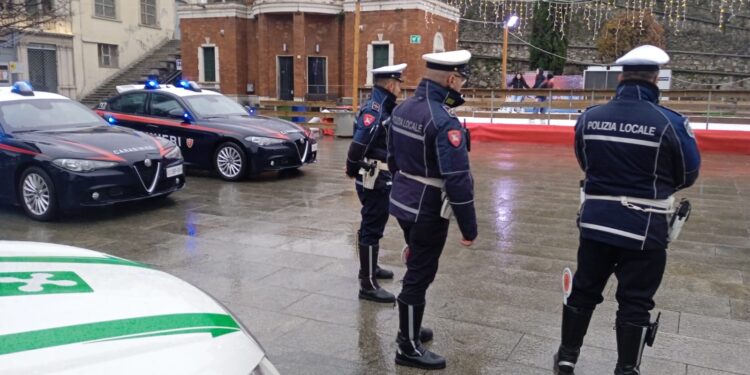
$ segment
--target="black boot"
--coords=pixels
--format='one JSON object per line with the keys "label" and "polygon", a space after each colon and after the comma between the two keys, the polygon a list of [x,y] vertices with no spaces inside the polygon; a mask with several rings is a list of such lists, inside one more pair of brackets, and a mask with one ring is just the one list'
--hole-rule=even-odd
{"label": "black boot", "polygon": [[[386,269],[381,268],[378,264],[378,256],[380,253],[380,245],[368,245],[372,247],[372,260],[375,265],[375,279],[393,279],[393,272]],[[367,245],[360,244],[359,247],[361,249],[365,249],[369,246]]]}
{"label": "black boot", "polygon": [[[422,327],[420,331],[419,338],[422,343],[426,343],[433,340],[433,338],[434,334],[432,329],[426,327]],[[400,344],[404,339],[406,338],[399,335],[396,342]]]}
{"label": "black boot", "polygon": [[386,269],[380,268],[379,265],[376,269],[375,273],[375,277],[378,279],[393,279],[394,275],[395,274],[391,271]]}
{"label": "black boot", "polygon": [[618,322],[616,326],[618,357],[617,364],[614,373],[616,375],[635,375],[640,374],[639,368],[648,330],[648,326],[641,326],[629,323],[624,323]]}
{"label": "black boot", "polygon": [[592,309],[576,308],[571,306],[563,305],[562,324],[562,341],[558,351],[554,357],[554,373],[561,375],[570,375],[575,374],[574,369],[580,353],[580,349],[583,343],[583,339],[586,333],[594,310]]}
{"label": "black boot", "polygon": [[378,285],[375,272],[377,264],[378,246],[367,245],[359,244],[360,271],[359,273],[360,285],[359,298],[384,303],[391,303],[395,302],[395,296]]}
{"label": "black boot", "polygon": [[446,360],[441,356],[430,351],[423,347],[419,337],[421,333],[420,329],[425,305],[408,305],[398,300],[399,310],[399,331],[397,339],[398,345],[395,362],[399,365],[424,369],[442,369],[446,367]]}

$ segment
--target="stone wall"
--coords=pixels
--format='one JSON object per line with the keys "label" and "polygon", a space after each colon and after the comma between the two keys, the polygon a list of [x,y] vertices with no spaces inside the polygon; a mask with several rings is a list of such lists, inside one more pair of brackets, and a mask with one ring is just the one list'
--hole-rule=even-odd
{"label": "stone wall", "polygon": [[[680,31],[667,29],[667,50],[673,61],[666,67],[673,70],[673,88],[691,88],[695,89],[708,88],[707,84],[723,84],[721,88],[750,88],[750,13],[746,10],[732,18],[725,28],[721,30],[707,7],[692,10]],[[502,29],[496,26],[465,22],[461,22],[459,47],[471,50],[476,56],[472,63],[473,72],[472,85],[479,87],[499,87],[501,71]],[[568,33],[569,43],[565,74],[580,74],[584,68],[592,63],[603,63],[598,56],[592,31],[588,29],[583,21],[571,23]],[[511,36],[508,45],[508,72],[529,69],[529,47]],[[522,25],[518,31],[522,39],[530,40],[530,25]]]}

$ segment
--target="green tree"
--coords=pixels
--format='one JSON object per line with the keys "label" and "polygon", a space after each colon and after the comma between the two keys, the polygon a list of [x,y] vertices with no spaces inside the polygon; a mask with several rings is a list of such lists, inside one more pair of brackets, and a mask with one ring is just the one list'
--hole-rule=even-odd
{"label": "green tree", "polygon": [[620,12],[607,22],[603,27],[596,43],[599,56],[602,62],[613,62],[619,57],[623,55],[630,50],[640,45],[649,44],[665,49],[666,42],[664,29],[656,20],[651,13],[645,13],[643,17],[642,29],[639,14],[634,17],[632,13]]}
{"label": "green tree", "polygon": [[530,43],[534,46],[544,50],[542,51],[535,48],[530,48],[530,69],[542,68],[551,71],[556,74],[562,74],[565,65],[566,59],[557,57],[545,52],[547,51],[559,56],[566,56],[568,44],[568,40],[559,29],[555,29],[553,19],[549,12],[549,3],[544,1],[537,1],[533,17]]}

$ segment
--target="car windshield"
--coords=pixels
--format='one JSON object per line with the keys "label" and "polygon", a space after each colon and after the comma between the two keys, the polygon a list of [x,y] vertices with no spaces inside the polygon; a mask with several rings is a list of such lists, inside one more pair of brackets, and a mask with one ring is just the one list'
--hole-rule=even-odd
{"label": "car windshield", "polygon": [[59,129],[74,126],[104,125],[103,119],[84,106],[74,101],[65,99],[31,99],[0,102],[0,123],[8,130],[15,132]]}
{"label": "car windshield", "polygon": [[191,107],[197,116],[205,118],[216,117],[241,116],[249,116],[249,115],[245,108],[236,102],[224,96],[218,95],[195,95],[184,97],[184,99]]}

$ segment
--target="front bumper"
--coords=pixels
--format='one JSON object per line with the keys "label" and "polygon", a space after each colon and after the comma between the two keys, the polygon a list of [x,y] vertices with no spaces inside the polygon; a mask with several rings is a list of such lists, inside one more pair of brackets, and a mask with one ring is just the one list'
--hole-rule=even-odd
{"label": "front bumper", "polygon": [[257,146],[248,150],[248,154],[250,159],[251,174],[258,174],[265,171],[275,171],[287,169],[292,169],[301,167],[305,164],[313,163],[317,161],[317,141],[310,139],[304,139],[304,143],[300,140],[284,142],[283,144],[271,146]]}
{"label": "front bumper", "polygon": [[53,166],[50,172],[55,184],[59,201],[59,206],[63,209],[74,209],[80,207],[86,207],[105,206],[123,202],[135,201],[153,198],[172,193],[183,188],[185,183],[184,173],[167,178],[167,168],[179,167],[184,163],[180,160],[156,160],[151,170],[144,170],[142,164],[140,174],[137,165],[125,165],[84,173],[73,172]]}

